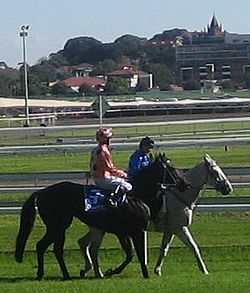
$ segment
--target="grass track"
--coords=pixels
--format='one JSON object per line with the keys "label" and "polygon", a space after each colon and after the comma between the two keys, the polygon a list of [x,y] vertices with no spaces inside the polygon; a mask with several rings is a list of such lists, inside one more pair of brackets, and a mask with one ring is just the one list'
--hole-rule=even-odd
{"label": "grass track", "polygon": [[[24,263],[18,264],[14,262],[13,253],[15,237],[19,219],[18,215],[0,216],[0,223],[1,236],[0,241],[1,252],[0,257],[0,280],[1,292],[58,292],[157,292],[213,292],[246,292],[250,285],[249,275],[250,271],[250,213],[196,213],[192,227],[192,231],[196,240],[201,246],[201,250],[205,261],[211,274],[207,276],[202,275],[197,268],[193,255],[179,241],[175,240],[165,261],[163,269],[163,275],[160,279],[152,273],[158,252],[158,247],[162,233],[154,232],[149,232],[149,269],[151,277],[149,280],[144,280],[141,275],[139,264],[136,258],[120,276],[116,276],[110,279],[98,280],[92,278],[90,273],[90,278],[83,280],[78,277],[81,266],[81,256],[75,241],[87,230],[79,221],[75,221],[66,234],[65,256],[68,267],[73,280],[66,282],[60,282],[61,274],[54,256],[50,250],[46,255],[45,264],[45,280],[41,282],[34,281],[36,270],[36,261],[34,249],[36,241],[40,238],[44,228],[38,217],[28,243]],[[123,255],[114,236],[109,234],[105,236],[104,242],[100,254],[100,263],[103,270],[113,267],[121,262]]]}
{"label": "grass track", "polygon": [[[60,279],[60,272],[51,253],[46,255],[46,279],[40,282],[34,281],[35,273],[35,268],[34,255],[29,254],[24,265],[20,265],[13,263],[12,259],[13,255],[0,253],[1,268],[2,272],[0,279],[1,292],[104,292],[210,292],[247,292],[250,287],[250,281],[249,277],[250,269],[249,248],[224,247],[216,249],[213,248],[203,249],[203,254],[210,271],[210,276],[205,276],[199,272],[194,262],[191,254],[185,249],[171,249],[170,253],[164,266],[163,277],[158,277],[152,274],[155,256],[157,255],[155,250],[150,251],[150,258],[149,267],[151,278],[147,280],[142,279],[138,263],[135,259],[120,276],[116,276],[110,279],[98,280],[91,278],[83,280],[78,277],[80,267],[79,258],[79,252],[74,252],[66,253],[66,259],[71,273],[73,277],[72,281],[62,282]],[[102,268],[105,270],[113,266],[121,260],[121,255],[119,251],[114,251],[107,254],[101,253],[101,258]]]}
{"label": "grass track", "polygon": [[[76,241],[87,230],[85,226],[76,221],[69,230],[66,237],[66,259],[70,272],[74,279],[68,282],[60,282],[61,274],[54,257],[50,251],[46,256],[46,268],[45,280],[41,282],[34,281],[36,269],[36,263],[34,249],[36,241],[40,238],[44,228],[40,220],[37,221],[27,247],[29,251],[23,264],[16,264],[13,259],[14,244],[18,226],[19,219],[18,215],[0,215],[0,229],[1,233],[0,242],[1,251],[0,256],[0,284],[1,292],[129,292],[201,292],[247,292],[250,288],[250,252],[250,213],[195,213],[194,222],[191,229],[197,241],[201,246],[203,255],[211,275],[205,277],[199,272],[192,254],[176,239],[164,266],[163,277],[159,278],[152,274],[153,267],[157,256],[157,249],[152,248],[160,243],[161,234],[156,232],[150,232],[149,243],[151,247],[149,267],[151,274],[150,280],[144,280],[141,276],[139,265],[136,259],[122,274],[111,279],[100,280],[90,279],[82,280],[78,278],[81,263]],[[0,172],[17,172],[66,171],[87,170],[88,154],[65,156],[57,155],[37,158],[33,157],[23,157],[1,158]],[[201,160],[203,154],[207,152],[213,156],[221,166],[249,166],[249,149],[236,147],[225,153],[222,148],[207,149],[203,148],[176,150],[171,149],[166,152],[177,167],[187,167],[192,166]],[[100,262],[104,271],[121,261],[122,256],[116,240],[113,235],[107,235],[102,246],[108,250],[102,250]],[[118,165],[125,168],[129,152],[121,152],[114,155]]]}
{"label": "grass track", "polygon": [[[67,154],[55,153],[48,155],[13,155],[0,157],[1,161],[0,168],[0,173],[16,173],[39,172],[58,172],[84,171],[89,169],[89,153],[82,153],[67,152]],[[204,154],[208,153],[223,167],[246,167],[250,165],[250,160],[249,147],[245,146],[237,147],[236,146],[225,152],[223,147],[199,147],[195,148],[171,149],[163,149],[153,151],[155,152],[166,152],[167,156],[171,159],[176,167],[183,168],[190,168],[202,161]],[[132,151],[121,151],[113,153],[114,161],[119,168],[127,169],[128,161]]]}

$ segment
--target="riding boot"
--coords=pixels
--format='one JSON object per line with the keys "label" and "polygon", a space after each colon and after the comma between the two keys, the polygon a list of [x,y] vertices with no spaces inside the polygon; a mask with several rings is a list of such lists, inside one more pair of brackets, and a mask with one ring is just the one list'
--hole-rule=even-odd
{"label": "riding boot", "polygon": [[108,196],[107,203],[108,207],[111,207],[116,208],[117,206],[117,204],[114,197],[114,193],[110,193],[109,198]]}
{"label": "riding boot", "polygon": [[121,196],[125,196],[125,192],[121,186],[117,186],[114,192],[111,193],[108,199],[108,205],[111,207],[117,207],[118,204],[117,201]]}

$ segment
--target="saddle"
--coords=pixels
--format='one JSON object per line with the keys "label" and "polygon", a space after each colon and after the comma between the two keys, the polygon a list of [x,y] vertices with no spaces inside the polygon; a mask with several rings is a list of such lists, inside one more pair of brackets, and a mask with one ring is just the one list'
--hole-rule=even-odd
{"label": "saddle", "polygon": [[107,190],[102,189],[94,185],[86,185],[84,189],[84,191],[85,211],[90,212],[95,212],[99,211],[104,210],[111,207],[118,207],[122,205],[126,199],[126,196],[124,192],[121,192],[119,188],[116,189],[115,192],[111,192]]}

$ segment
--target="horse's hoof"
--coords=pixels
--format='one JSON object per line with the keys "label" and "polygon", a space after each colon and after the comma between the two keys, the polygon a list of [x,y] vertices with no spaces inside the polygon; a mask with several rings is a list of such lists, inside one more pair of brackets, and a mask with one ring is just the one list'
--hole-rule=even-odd
{"label": "horse's hoof", "polygon": [[104,276],[102,272],[101,272],[97,274],[96,273],[95,277],[100,279],[104,278]]}
{"label": "horse's hoof", "polygon": [[149,277],[149,275],[150,274],[147,273],[143,274],[143,277],[146,279],[150,278]]}
{"label": "horse's hoof", "polygon": [[43,276],[37,276],[36,279],[37,281],[41,281],[43,278]]}
{"label": "horse's hoof", "polygon": [[71,278],[69,274],[65,274],[64,276],[63,274],[62,281],[66,281],[71,280]]}
{"label": "horse's hoof", "polygon": [[108,269],[104,274],[105,277],[111,277],[113,274],[113,270],[112,269]]}
{"label": "horse's hoof", "polygon": [[43,273],[39,273],[38,271],[36,278],[37,281],[41,281],[43,278],[44,274]]}
{"label": "horse's hoof", "polygon": [[155,274],[159,276],[163,275],[162,274],[160,269],[159,268],[155,268],[154,271]]}

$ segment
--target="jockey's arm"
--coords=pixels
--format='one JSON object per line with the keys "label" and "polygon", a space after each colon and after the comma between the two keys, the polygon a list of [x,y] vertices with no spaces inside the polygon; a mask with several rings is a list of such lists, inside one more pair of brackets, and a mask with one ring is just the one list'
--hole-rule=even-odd
{"label": "jockey's arm", "polygon": [[127,173],[122,170],[117,169],[114,165],[112,161],[112,159],[110,153],[103,150],[104,151],[101,151],[99,155],[100,161],[100,162],[105,170],[109,171],[112,176],[122,177],[123,178],[127,178]]}
{"label": "jockey's arm", "polygon": [[139,156],[135,154],[135,155],[131,157],[129,164],[129,174],[134,175],[138,169],[139,170],[141,167],[141,165],[140,156]]}

